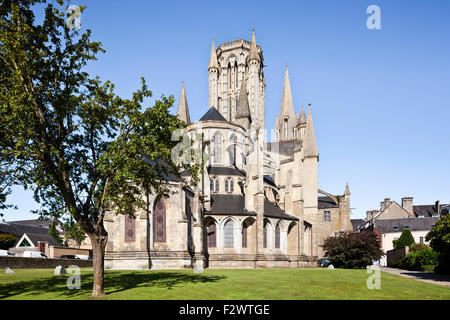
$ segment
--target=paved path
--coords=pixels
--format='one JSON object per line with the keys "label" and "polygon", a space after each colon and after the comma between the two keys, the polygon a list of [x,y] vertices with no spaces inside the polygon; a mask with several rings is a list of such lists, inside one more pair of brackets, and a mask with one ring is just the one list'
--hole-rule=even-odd
{"label": "paved path", "polygon": [[421,281],[448,287],[450,288],[450,275],[438,274],[426,272],[415,271],[411,271],[393,268],[384,267],[380,267],[381,271],[390,273],[409,278],[412,278]]}

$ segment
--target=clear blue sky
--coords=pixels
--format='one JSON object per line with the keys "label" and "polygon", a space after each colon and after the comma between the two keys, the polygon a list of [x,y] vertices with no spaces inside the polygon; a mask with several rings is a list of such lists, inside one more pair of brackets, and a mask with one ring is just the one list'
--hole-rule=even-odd
{"label": "clear blue sky", "polygon": [[[208,109],[208,64],[212,35],[216,40],[216,45],[239,38],[250,40],[252,25],[256,30],[256,41],[263,49],[265,58],[266,94],[266,127],[271,130],[280,108],[284,67],[288,62],[295,108],[298,113],[302,104],[312,103],[314,121],[320,154],[319,171],[319,187],[331,193],[342,194],[348,181],[352,194],[353,218],[362,218],[367,209],[376,209],[385,196],[400,202],[403,196],[413,196],[415,204],[429,204],[439,200],[450,203],[450,0],[421,1],[413,0],[297,1],[136,1],[94,1],[78,0],[70,3],[88,6],[82,17],[82,29],[92,29],[93,39],[101,41],[108,52],[88,67],[89,71],[115,83],[119,95],[128,96],[138,87],[141,75],[147,79],[156,99],[162,94],[174,95],[178,102],[182,80],[186,83],[187,96],[192,120],[198,120]],[[10,199],[19,205],[19,210],[5,213],[6,220],[34,218],[28,211],[37,207],[30,193],[17,189]],[[382,30],[366,29],[367,7],[374,4],[381,8]]]}

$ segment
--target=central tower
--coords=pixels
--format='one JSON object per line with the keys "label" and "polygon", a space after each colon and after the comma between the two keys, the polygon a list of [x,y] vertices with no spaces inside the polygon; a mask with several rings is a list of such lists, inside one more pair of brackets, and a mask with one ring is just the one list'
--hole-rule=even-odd
{"label": "central tower", "polygon": [[[251,42],[242,39],[229,42],[223,43],[215,50],[214,38],[212,44],[210,60],[208,68],[209,76],[209,107],[215,107],[227,121],[237,123],[240,114],[246,114],[240,108],[250,108],[250,120],[252,125],[260,124],[261,127],[265,128],[265,82],[263,70],[263,54],[261,49],[256,43],[254,29],[253,29]],[[244,101],[245,94],[248,98],[248,107],[238,101]],[[246,90],[240,100],[241,90]]]}

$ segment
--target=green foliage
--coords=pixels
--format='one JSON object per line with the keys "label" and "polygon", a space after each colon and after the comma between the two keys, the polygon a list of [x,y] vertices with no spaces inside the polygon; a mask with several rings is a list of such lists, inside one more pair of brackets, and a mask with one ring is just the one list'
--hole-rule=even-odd
{"label": "green foliage", "polygon": [[408,247],[414,244],[414,238],[412,235],[411,231],[408,229],[404,229],[400,237],[397,241],[393,240],[394,249],[398,249],[406,247]]}
{"label": "green foliage", "polygon": [[426,235],[426,240],[430,242],[430,246],[439,254],[439,261],[437,266],[435,272],[442,273],[446,273],[450,274],[450,214],[446,214],[439,219],[435,224],[430,232]]}
{"label": "green foliage", "polygon": [[0,234],[0,249],[4,250],[8,250],[9,248],[13,247],[17,240],[17,239],[14,235],[8,234]]}
{"label": "green foliage", "polygon": [[336,267],[347,268],[364,268],[369,265],[372,265],[373,261],[379,260],[384,254],[381,250],[375,234],[368,232],[343,232],[335,236],[327,238],[322,246],[325,252],[325,256],[330,259],[331,263]]}
{"label": "green foliage", "polygon": [[59,236],[59,232],[56,227],[54,222],[53,222],[49,229],[48,234],[48,235],[53,237],[57,242],[60,246],[63,245],[63,241],[61,237]]}
{"label": "green foliage", "polygon": [[64,224],[64,228],[65,234],[67,239],[73,240],[79,246],[86,239],[86,235],[82,228],[72,219],[70,219]]}
{"label": "green foliage", "polygon": [[416,243],[418,244],[414,244],[409,247],[411,253],[412,250],[413,251],[421,251],[429,248],[430,247],[425,244],[421,243]]}
{"label": "green foliage", "polygon": [[434,269],[438,262],[438,254],[430,248],[426,248],[418,251],[412,251],[408,253],[405,257],[394,262],[392,266],[398,268],[415,271],[425,271]]}

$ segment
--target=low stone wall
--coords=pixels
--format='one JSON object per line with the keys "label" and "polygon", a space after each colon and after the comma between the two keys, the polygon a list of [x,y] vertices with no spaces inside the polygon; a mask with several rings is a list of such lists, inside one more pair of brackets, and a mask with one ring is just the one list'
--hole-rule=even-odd
{"label": "low stone wall", "polygon": [[0,256],[0,269],[4,269],[8,268],[15,269],[51,269],[56,267],[60,265],[66,268],[71,265],[75,265],[81,268],[92,267],[93,265],[92,260],[77,260],[55,259],[35,258],[13,257],[6,257]]}
{"label": "low stone wall", "polygon": [[391,264],[395,261],[405,257],[408,253],[409,252],[409,248],[407,247],[403,248],[397,249],[387,251],[386,255],[387,259],[387,266],[389,267],[393,265]]}

